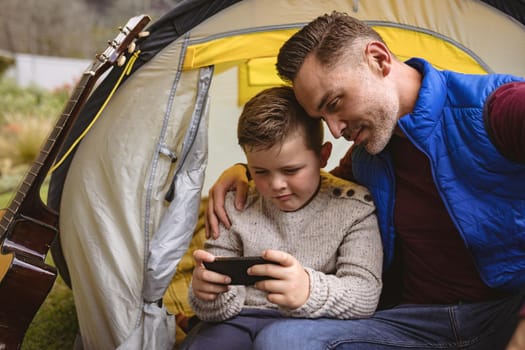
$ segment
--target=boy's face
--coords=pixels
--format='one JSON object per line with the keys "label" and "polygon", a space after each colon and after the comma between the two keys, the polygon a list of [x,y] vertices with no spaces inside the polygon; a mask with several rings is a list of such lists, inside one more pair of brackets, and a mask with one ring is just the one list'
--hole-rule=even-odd
{"label": "boy's face", "polygon": [[307,204],[317,191],[320,180],[320,169],[327,161],[322,159],[326,152],[321,152],[323,156],[318,156],[314,151],[307,148],[301,134],[295,133],[287,138],[283,145],[278,145],[266,150],[245,150],[249,169],[258,191],[262,196],[272,201],[282,211],[295,211]]}

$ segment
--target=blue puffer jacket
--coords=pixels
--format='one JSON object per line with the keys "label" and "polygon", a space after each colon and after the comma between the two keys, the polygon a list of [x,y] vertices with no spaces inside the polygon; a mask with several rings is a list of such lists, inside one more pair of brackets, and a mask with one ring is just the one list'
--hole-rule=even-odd
{"label": "blue puffer jacket", "polygon": [[[398,125],[415,145],[430,159],[435,184],[451,217],[473,257],[481,277],[488,286],[513,291],[525,287],[525,164],[513,162],[502,156],[490,141],[484,123],[483,113],[484,103],[492,92],[502,84],[523,79],[507,75],[468,75],[436,70],[426,60],[412,59],[407,63],[420,71],[424,77],[416,105],[412,113],[404,116],[399,120]],[[393,224],[395,177],[391,158],[387,149],[375,156],[368,154],[363,147],[355,147],[352,156],[352,170],[356,180],[369,188],[374,197],[377,208],[385,252],[385,270],[393,259],[395,231]]]}

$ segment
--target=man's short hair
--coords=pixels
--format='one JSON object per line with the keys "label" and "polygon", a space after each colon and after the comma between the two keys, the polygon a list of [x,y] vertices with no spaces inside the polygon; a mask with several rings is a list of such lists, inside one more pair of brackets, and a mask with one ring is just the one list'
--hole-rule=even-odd
{"label": "man's short hair", "polygon": [[285,81],[290,83],[294,81],[305,59],[310,53],[314,54],[321,64],[328,66],[332,66],[338,62],[343,56],[351,55],[353,45],[357,43],[373,40],[385,43],[378,33],[365,23],[342,12],[333,11],[331,14],[325,14],[316,18],[296,33],[284,43],[279,52],[276,65],[279,76]]}

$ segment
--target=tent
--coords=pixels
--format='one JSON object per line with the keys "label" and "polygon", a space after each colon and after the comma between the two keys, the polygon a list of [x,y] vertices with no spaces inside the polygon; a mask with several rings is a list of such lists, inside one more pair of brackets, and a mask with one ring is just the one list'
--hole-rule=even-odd
{"label": "tent", "polygon": [[[190,241],[196,221],[199,203],[207,188],[225,167],[243,159],[235,140],[236,119],[244,102],[261,89],[282,83],[276,75],[274,65],[279,47],[289,36],[318,15],[338,9],[366,21],[378,31],[400,60],[416,56],[425,58],[439,68],[479,74],[494,72],[525,76],[525,5],[524,1],[430,0],[183,0],[168,13],[149,26],[150,36],[137,41],[136,59],[110,100],[106,100],[124,72],[124,68],[114,67],[88,99],[59,157],[73,150],[52,176],[48,204],[60,212],[60,240],[52,249],[53,256],[62,276],[73,289],[85,349],[169,349],[174,345],[174,316],[168,314],[160,302]],[[348,145],[336,144],[340,156]]]}

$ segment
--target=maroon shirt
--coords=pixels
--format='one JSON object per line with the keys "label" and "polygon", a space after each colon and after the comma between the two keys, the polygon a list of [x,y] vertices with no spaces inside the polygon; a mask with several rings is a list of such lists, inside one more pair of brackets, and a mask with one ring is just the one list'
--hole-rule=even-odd
{"label": "maroon shirt", "polygon": [[490,137],[497,149],[508,158],[515,161],[525,163],[525,83],[510,83],[502,86],[495,91],[490,97],[487,102],[485,112],[485,120]]}
{"label": "maroon shirt", "polygon": [[[393,266],[384,276],[384,299],[389,302],[428,304],[452,304],[460,302],[479,302],[501,297],[503,294],[486,286],[481,279],[470,254],[452,221],[435,187],[428,158],[413,145],[406,137],[394,136],[388,146],[395,165],[396,185],[394,219],[397,237]],[[514,161],[525,162],[525,83],[511,83],[501,87],[488,99],[485,114],[487,128],[492,141],[501,153]],[[350,150],[341,161],[340,166],[332,171],[336,175],[352,179]]]}

